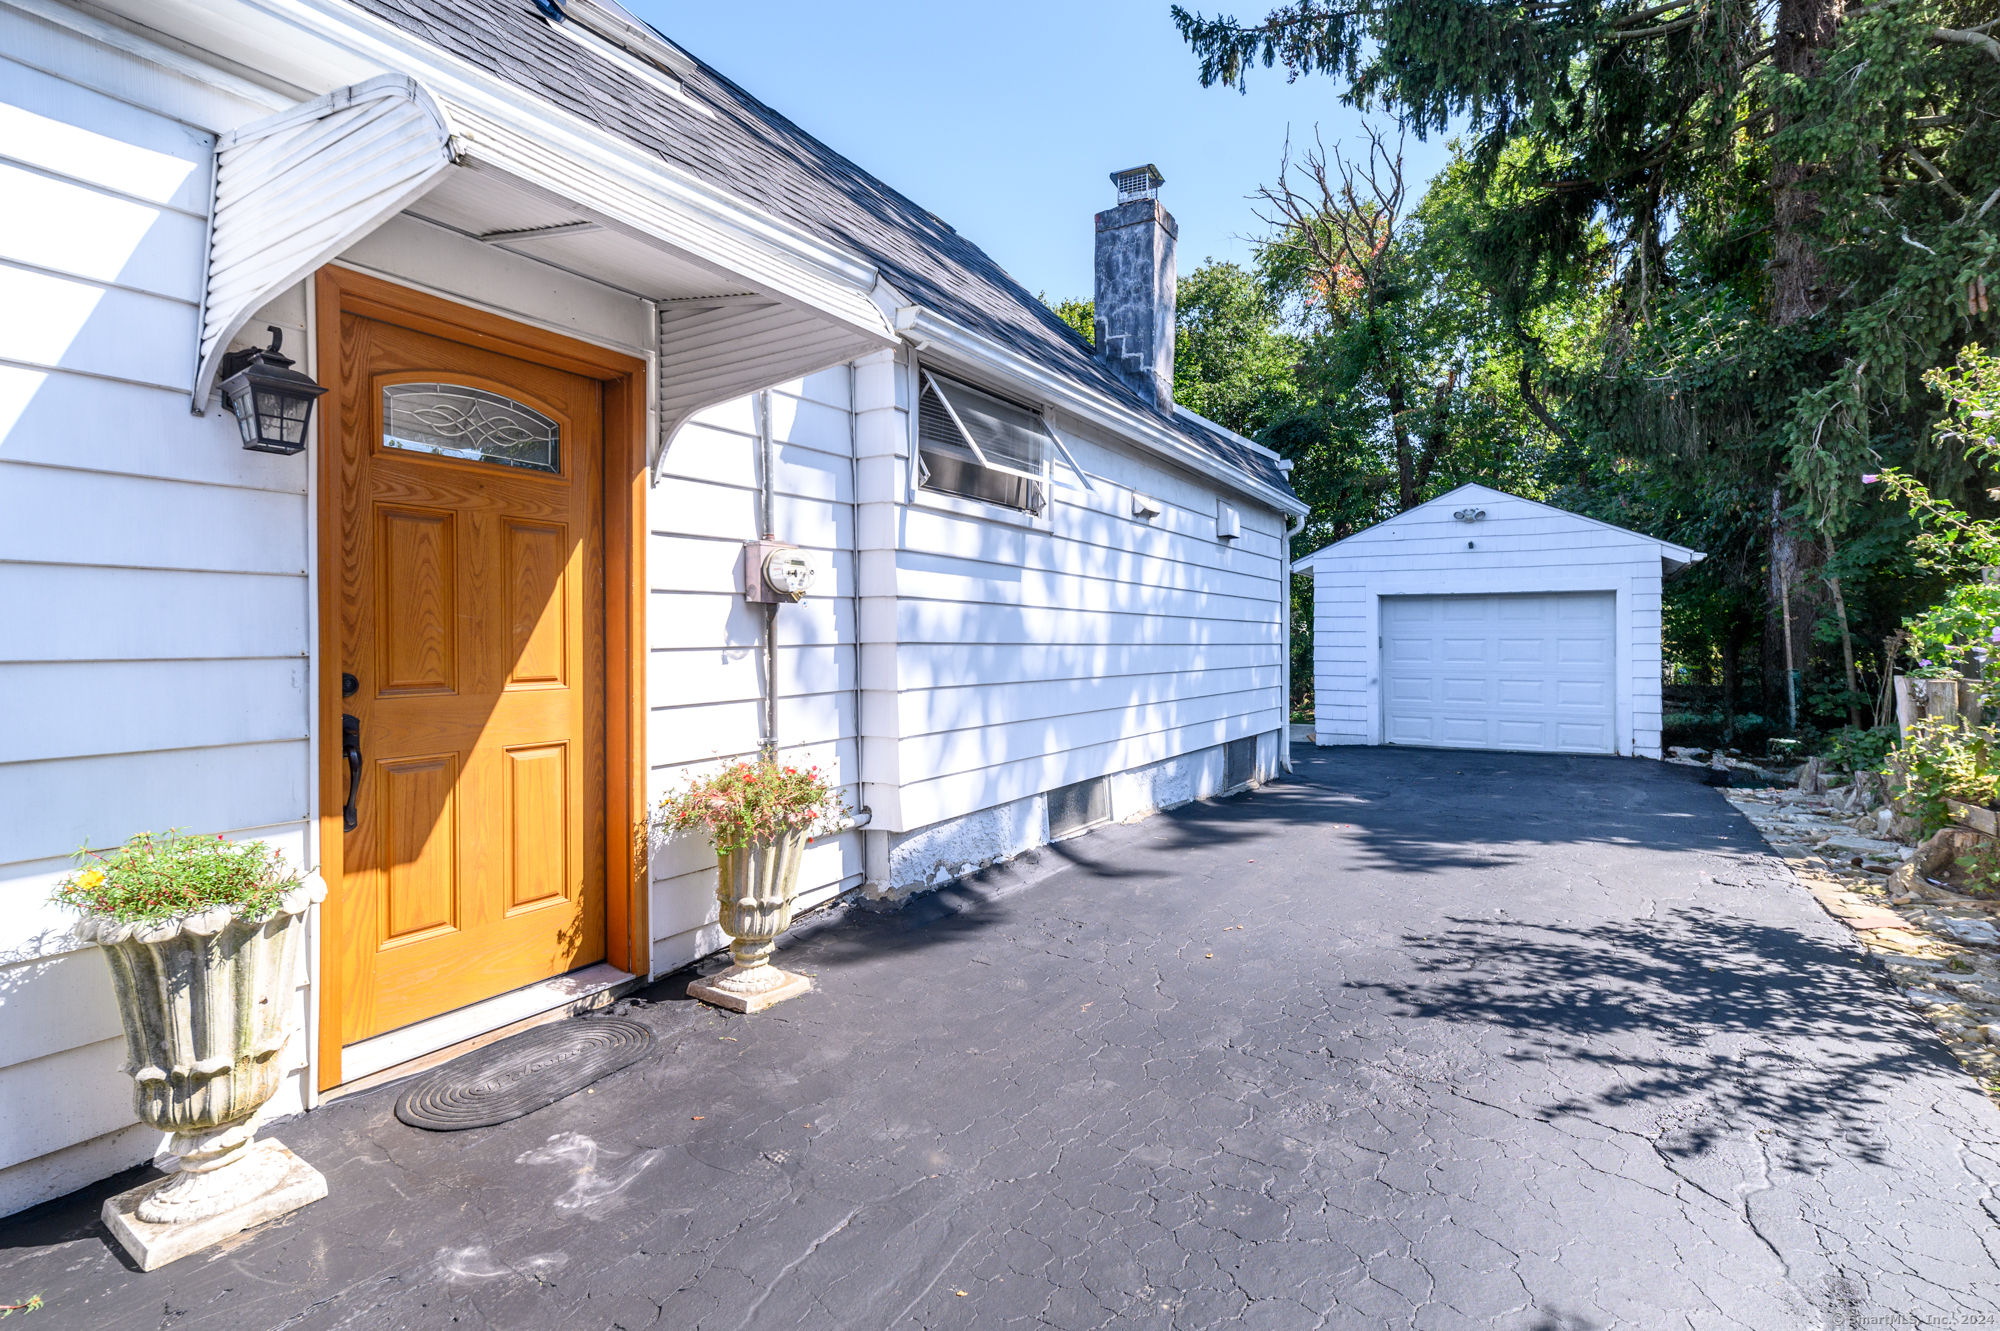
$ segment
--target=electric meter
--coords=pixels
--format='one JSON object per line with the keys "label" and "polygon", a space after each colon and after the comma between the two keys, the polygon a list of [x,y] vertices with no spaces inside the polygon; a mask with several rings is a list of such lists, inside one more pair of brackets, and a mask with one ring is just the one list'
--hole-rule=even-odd
{"label": "electric meter", "polygon": [[753,541],[745,544],[742,565],[744,597],[748,602],[767,604],[802,601],[816,580],[817,570],[810,553],[795,546],[775,541]]}
{"label": "electric meter", "polygon": [[765,585],[777,596],[796,602],[802,601],[815,581],[816,571],[808,554],[797,548],[780,548],[771,551],[765,559],[763,567]]}

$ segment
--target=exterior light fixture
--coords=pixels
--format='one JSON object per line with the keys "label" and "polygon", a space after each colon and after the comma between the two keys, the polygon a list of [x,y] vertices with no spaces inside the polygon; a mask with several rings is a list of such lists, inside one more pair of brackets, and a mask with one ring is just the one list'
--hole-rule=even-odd
{"label": "exterior light fixture", "polygon": [[1452,516],[1457,520],[1465,522],[1474,522],[1484,519],[1486,515],[1485,510],[1481,509],[1468,508],[1456,511]]}
{"label": "exterior light fixture", "polygon": [[223,360],[221,390],[225,401],[236,416],[245,450],[294,455],[304,450],[313,402],[327,390],[308,376],[291,368],[295,362],[279,353],[283,334],[277,326],[267,326],[273,337],[268,348],[229,352]]}

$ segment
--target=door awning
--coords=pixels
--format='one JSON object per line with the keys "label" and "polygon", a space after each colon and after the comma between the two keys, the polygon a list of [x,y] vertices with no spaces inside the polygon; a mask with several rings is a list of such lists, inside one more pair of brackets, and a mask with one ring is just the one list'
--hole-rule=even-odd
{"label": "door awning", "polygon": [[454,161],[450,127],[440,107],[417,82],[401,74],[383,74],[239,128],[218,140],[209,251],[193,404],[196,415],[204,412],[225,350],[242,327],[271,297],[298,282],[430,189]]}

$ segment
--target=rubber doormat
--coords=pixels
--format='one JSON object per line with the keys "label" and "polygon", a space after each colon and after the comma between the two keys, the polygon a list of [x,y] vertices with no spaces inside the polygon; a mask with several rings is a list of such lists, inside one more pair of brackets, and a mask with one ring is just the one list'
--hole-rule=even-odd
{"label": "rubber doormat", "polygon": [[394,1114],[408,1126],[435,1131],[455,1131],[501,1124],[539,1110],[640,1059],[651,1049],[655,1037],[648,1027],[631,1019],[583,1017],[533,1028],[462,1056],[422,1077],[398,1099]]}

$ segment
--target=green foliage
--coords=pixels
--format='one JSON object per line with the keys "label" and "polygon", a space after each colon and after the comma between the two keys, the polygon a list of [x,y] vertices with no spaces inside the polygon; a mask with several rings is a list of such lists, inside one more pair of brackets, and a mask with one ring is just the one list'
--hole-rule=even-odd
{"label": "green foliage", "polygon": [[789,832],[812,833],[830,828],[846,815],[848,807],[817,766],[803,768],[767,761],[738,761],[705,778],[691,778],[688,787],[661,800],[658,823],[666,834],[699,829],[719,853],[730,853],[755,842],[769,842]]}
{"label": "green foliage", "polygon": [[1742,0],[1678,7],[1631,0],[1585,5],[1504,0],[1293,0],[1250,22],[1172,10],[1204,81],[1246,88],[1257,65],[1333,80],[1348,105],[1386,110],[1415,133],[1460,132],[1463,147],[1415,212],[1391,320],[1326,351],[1308,385],[1322,401],[1382,395],[1351,370],[1367,351],[1392,350],[1421,388],[1394,410],[1428,458],[1423,497],[1456,478],[1479,478],[1704,550],[1709,560],[1668,581],[1664,614],[1669,662],[1703,679],[1761,670],[1762,706],[1783,706],[1782,585],[1810,650],[1797,662],[1807,721],[1827,722],[1873,701],[1885,663],[1877,647],[1902,620],[2000,556],[1982,523],[1995,515],[1990,389],[2000,382],[1962,354],[1993,333],[1989,285],[2000,270],[2000,62],[1988,2],[1933,0],[1846,6],[1808,0],[1778,33],[1771,9]]}
{"label": "green foliage", "polygon": [[285,892],[298,885],[299,875],[287,869],[282,852],[261,841],[230,842],[221,836],[193,836],[172,830],[165,834],[141,833],[116,849],[78,851],[79,870],[62,879],[50,900],[84,914],[101,915],[123,922],[160,921],[225,906],[244,919],[259,919],[274,910]]}
{"label": "green foliage", "polygon": [[1050,302],[1046,292],[1038,294],[1038,299],[1049,308],[1087,343],[1094,346],[1094,301],[1069,299]]}
{"label": "green foliage", "polygon": [[[1951,577],[1963,577],[2000,564],[2000,521],[1976,518],[1951,500],[1937,496],[1919,478],[1891,467],[1878,475],[1888,493],[1907,502],[1921,529],[1910,542],[1920,567]],[[2000,360],[1973,343],[1961,349],[1954,366],[1934,368],[1923,375],[1924,384],[1945,402],[1945,411],[1932,429],[1935,449],[1955,450],[1972,463],[1990,466],[2000,462],[2000,442],[1994,438],[1996,416],[2000,416]],[[1863,476],[1863,484],[1875,482],[1876,476]]]}
{"label": "green foliage", "polygon": [[1916,666],[1916,675],[1931,677],[1983,678],[1988,659],[2000,649],[2000,584],[1966,583],[1952,589],[1941,603],[1904,622],[1905,651]]}
{"label": "green foliage", "polygon": [[1844,727],[1825,737],[1820,753],[1830,767],[1850,773],[1878,770],[1882,766],[1897,740],[1897,729],[1891,726],[1869,728]]}
{"label": "green foliage", "polygon": [[1283,328],[1279,304],[1254,274],[1238,265],[1210,258],[1178,282],[1175,357],[1175,402],[1239,433],[1255,438],[1293,408],[1297,395],[1294,370],[1304,351],[1301,338]]}
{"label": "green foliage", "polygon": [[1990,838],[1979,837],[1973,846],[1958,853],[1951,867],[1951,875],[1959,888],[1969,894],[1982,897],[2000,895],[2000,845]]}
{"label": "green foliage", "polygon": [[1960,727],[1936,718],[1920,718],[1908,728],[1889,774],[1902,783],[1897,802],[1921,821],[1927,834],[1950,822],[1944,800],[1947,796],[1983,807],[1992,803],[2000,786],[2000,770],[1996,770],[1996,758],[2000,758],[2000,729],[1989,725]]}
{"label": "green foliage", "polygon": [[26,1302],[14,1304],[0,1304],[0,1319],[4,1319],[19,1313],[27,1313],[41,1310],[45,1305],[41,1295],[30,1296]]}

